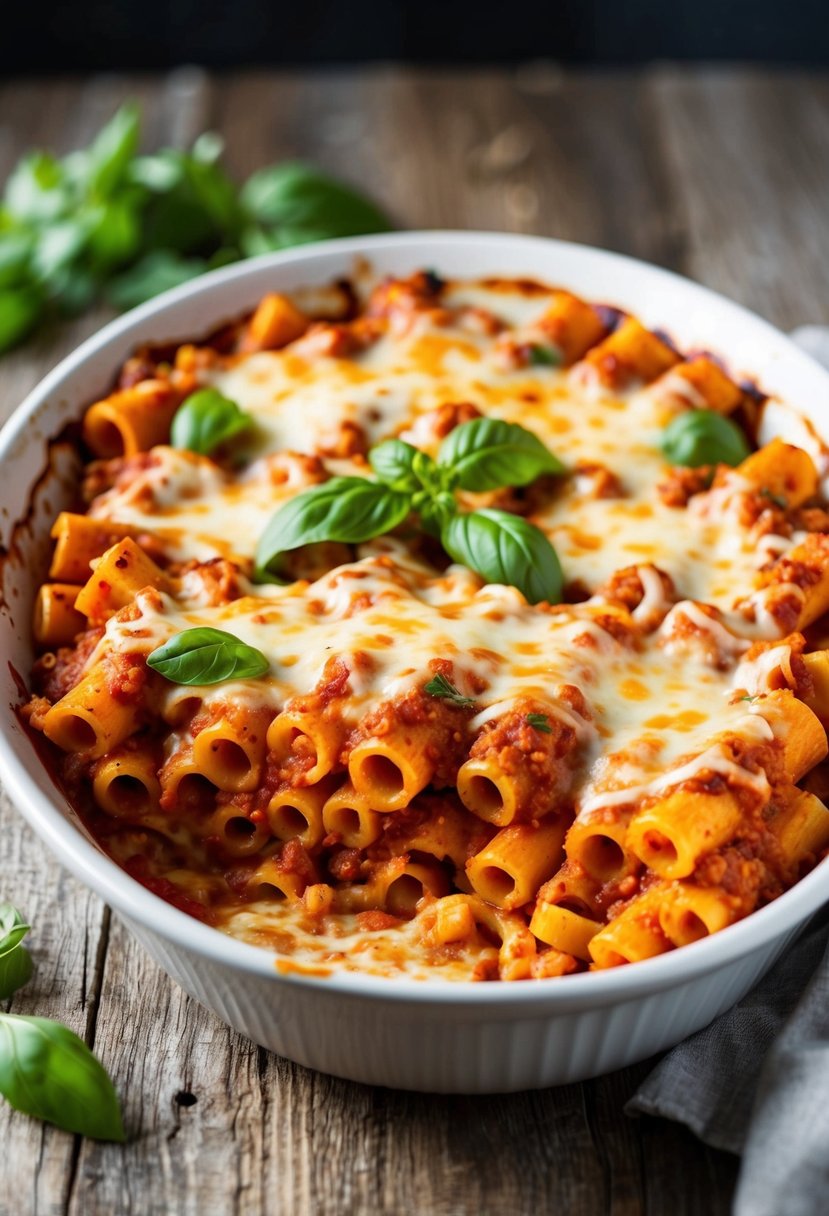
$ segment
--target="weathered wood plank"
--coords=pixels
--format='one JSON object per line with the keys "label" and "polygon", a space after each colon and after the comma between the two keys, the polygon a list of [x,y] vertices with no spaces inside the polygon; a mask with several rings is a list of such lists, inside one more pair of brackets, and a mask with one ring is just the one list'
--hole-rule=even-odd
{"label": "weathered wood plank", "polygon": [[786,329],[805,322],[829,321],[829,261],[826,256],[826,214],[829,195],[829,96],[825,85],[797,73],[744,72],[709,69],[684,72],[665,70],[656,74],[650,87],[661,130],[673,201],[688,235],[687,273],[734,298]]}

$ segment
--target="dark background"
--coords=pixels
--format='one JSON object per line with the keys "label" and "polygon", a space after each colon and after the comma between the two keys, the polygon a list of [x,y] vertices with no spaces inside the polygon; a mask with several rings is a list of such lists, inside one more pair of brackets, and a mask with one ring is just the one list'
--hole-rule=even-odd
{"label": "dark background", "polygon": [[543,58],[583,64],[612,65],[660,60],[720,60],[815,65],[829,63],[829,0],[524,0],[473,3],[466,0],[200,0],[7,0],[1,5],[0,70],[4,76],[35,73],[167,68],[184,62],[223,67],[352,63],[389,59],[414,63],[492,63]]}

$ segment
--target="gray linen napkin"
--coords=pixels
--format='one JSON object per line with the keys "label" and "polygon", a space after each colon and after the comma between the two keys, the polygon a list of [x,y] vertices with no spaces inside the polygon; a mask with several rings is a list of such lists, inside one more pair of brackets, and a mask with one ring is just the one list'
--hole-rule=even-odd
{"label": "gray linen napkin", "polygon": [[[626,1113],[657,1115],[683,1123],[704,1142],[743,1156],[734,1207],[734,1216],[822,1216],[829,1211],[829,909],[824,909],[763,980],[735,1007],[669,1052],[649,1075],[626,1106]],[[814,357],[829,367],[829,328],[805,325],[791,335]]]}

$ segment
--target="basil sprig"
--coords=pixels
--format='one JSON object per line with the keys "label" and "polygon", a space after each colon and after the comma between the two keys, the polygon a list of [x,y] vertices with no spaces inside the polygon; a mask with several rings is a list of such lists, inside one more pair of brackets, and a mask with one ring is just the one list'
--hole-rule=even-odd
{"label": "basil sprig", "polygon": [[216,684],[230,679],[246,679],[260,677],[268,671],[270,664],[266,656],[230,633],[209,627],[196,627],[178,633],[148,656],[146,664],[168,680],[176,684],[203,686]]}
{"label": "basil sprig", "polygon": [[[54,1124],[68,1131],[99,1139],[123,1141],[125,1137],[116,1091],[107,1073],[83,1041],[65,1025],[44,1018],[0,1013],[0,1093],[17,1111]],[[12,905],[0,902],[0,999],[7,999],[32,976],[32,959],[21,943],[30,927]]]}
{"label": "basil sprig", "polygon": [[207,388],[196,391],[186,398],[174,415],[171,428],[171,445],[176,448],[189,450],[202,455],[210,455],[216,448],[250,428],[253,419],[233,401],[214,388]]}
{"label": "basil sprig", "polygon": [[256,577],[262,581],[281,577],[283,555],[301,546],[327,541],[358,544],[389,532],[415,512],[424,529],[438,537],[449,555],[490,581],[516,586],[531,603],[560,600],[563,578],[557,555],[544,534],[529,522],[511,513],[490,508],[460,515],[455,488],[479,492],[527,484],[542,474],[561,474],[565,468],[534,434],[517,424],[482,417],[456,427],[442,443],[436,459],[400,439],[387,440],[369,451],[369,460],[377,481],[356,477],[336,477],[289,500],[269,521],[256,550]]}
{"label": "basil sprig", "polygon": [[672,465],[694,468],[721,463],[735,467],[749,455],[750,450],[743,432],[732,420],[710,409],[694,409],[676,415],[663,430],[660,443],[663,454]]}

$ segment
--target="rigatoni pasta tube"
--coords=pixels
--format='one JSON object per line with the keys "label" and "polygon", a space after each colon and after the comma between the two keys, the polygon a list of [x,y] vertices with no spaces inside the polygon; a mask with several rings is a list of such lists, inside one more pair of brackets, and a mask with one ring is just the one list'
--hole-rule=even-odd
{"label": "rigatoni pasta tube", "polygon": [[811,679],[812,686],[811,690],[803,699],[819,718],[824,726],[829,722],[829,650],[821,649],[802,655],[803,662]]}
{"label": "rigatoni pasta tube", "polygon": [[677,365],[665,374],[665,379],[673,382],[677,379],[684,381],[707,408],[725,414],[731,413],[742,402],[743,394],[741,390],[712,359],[704,355],[698,355]]}
{"label": "rigatoni pasta tube", "polygon": [[563,820],[555,819],[537,824],[516,824],[503,829],[496,834],[486,847],[467,862],[466,873],[476,893],[488,902],[498,907],[510,909],[522,906],[535,898],[539,885],[560,865],[565,829]]}
{"label": "rigatoni pasta tube", "polygon": [[386,733],[361,740],[350,752],[348,764],[349,775],[354,788],[366,797],[373,810],[388,812],[406,807],[429,782],[434,772],[435,762],[431,754],[435,739],[435,728],[431,721],[419,724],[399,723]]}
{"label": "rigatoni pasta tube", "polygon": [[142,708],[141,702],[117,700],[107,685],[106,670],[103,663],[99,663],[68,692],[44,715],[43,730],[47,737],[65,752],[87,752],[91,758],[98,758],[111,751],[136,731],[140,723]]}
{"label": "rigatoni pasta tube", "polygon": [[659,907],[664,888],[660,884],[638,897],[621,913],[592,938],[589,944],[589,952],[597,968],[601,969],[639,961],[665,952],[671,946],[659,923]]}
{"label": "rigatoni pasta tube", "polygon": [[251,899],[285,900],[290,903],[295,903],[301,900],[307,885],[307,878],[293,871],[282,868],[279,857],[265,859],[253,872],[246,885],[246,895]]}
{"label": "rigatoni pasta tube", "polygon": [[267,730],[267,746],[277,764],[290,773],[292,784],[313,785],[338,767],[338,757],[345,735],[344,727],[338,719],[318,709],[307,706],[300,697],[280,711]]}
{"label": "rigatoni pasta tube", "polygon": [[49,573],[51,578],[64,582],[83,584],[89,579],[92,561],[126,536],[133,536],[137,530],[131,526],[92,518],[88,516],[65,511],[60,513],[51,530],[51,536],[56,542]]}
{"label": "rigatoni pasta tube", "polygon": [[594,369],[601,381],[609,387],[620,388],[632,380],[648,383],[679,362],[679,356],[663,341],[634,318],[628,316],[611,335],[588,352],[583,363]]}
{"label": "rigatoni pasta tube", "polygon": [[378,839],[382,830],[382,815],[371,809],[368,800],[354,789],[350,782],[346,782],[327,799],[322,809],[322,821],[326,833],[333,833],[339,836],[343,844],[353,848],[366,848]]}
{"label": "rigatoni pasta tube", "polygon": [[211,815],[205,826],[205,835],[217,840],[226,854],[233,857],[243,857],[252,855],[260,851],[270,839],[270,835],[265,817],[261,813],[254,817],[244,814],[237,805],[227,804],[217,808]]}
{"label": "rigatoni pasta tube", "polygon": [[126,537],[109,548],[97,561],[92,574],[76,598],[75,608],[89,618],[90,622],[101,622],[132,602],[139,591],[149,586],[158,589],[168,588],[167,577],[157,564],[150,559],[132,538]]}
{"label": "rigatoni pasta tube", "polygon": [[206,777],[193,756],[192,744],[178,748],[166,759],[159,774],[161,789],[161,806],[166,811],[183,811],[197,815],[214,809],[218,787]]}
{"label": "rigatoni pasta tube", "polygon": [[584,355],[586,351],[599,342],[606,332],[606,326],[595,309],[588,303],[565,291],[556,291],[552,303],[536,323],[560,354],[564,365],[568,366]]}
{"label": "rigatoni pasta tube", "polygon": [[741,823],[742,812],[739,800],[732,792],[711,793],[677,789],[650,806],[637,812],[630,822],[625,845],[650,869],[664,878],[682,878],[692,873],[700,856],[731,839]]}
{"label": "rigatoni pasta tube", "polygon": [[72,643],[75,638],[86,626],[86,619],[74,606],[80,587],[74,584],[60,583],[46,583],[38,589],[34,607],[33,628],[34,639],[40,646],[54,649]]}
{"label": "rigatoni pasta tube", "polygon": [[140,817],[159,807],[161,788],[158,778],[156,758],[149,750],[125,747],[115,749],[97,762],[92,772],[93,794],[96,802],[102,810],[116,817]]}
{"label": "rigatoni pasta tube", "polygon": [[271,798],[266,812],[271,831],[276,838],[283,841],[297,838],[307,849],[316,846],[324,835],[323,808],[332,790],[332,783],[326,780],[313,786],[290,786],[287,782],[280,785]]}
{"label": "rigatoni pasta tube", "polygon": [[748,457],[737,466],[737,473],[759,489],[782,499],[789,508],[797,507],[816,493],[818,486],[818,475],[814,464],[807,452],[776,437]]}
{"label": "rigatoni pasta tube", "polygon": [[737,919],[740,912],[739,902],[718,887],[700,887],[691,883],[677,882],[665,890],[660,900],[658,912],[660,927],[672,945],[679,947],[720,931]]}
{"label": "rigatoni pasta tube", "polygon": [[182,393],[165,380],[149,379],[117,392],[89,407],[85,415],[83,425],[83,438],[95,455],[104,459],[122,456],[132,456],[168,441],[172,419],[182,400]]}
{"label": "rigatoni pasta tube", "polygon": [[758,711],[771,727],[775,736],[782,744],[784,769],[792,783],[796,783],[811,769],[826,757],[829,747],[825,730],[816,714],[788,689],[776,690],[761,698],[757,703]]}
{"label": "rigatoni pasta tube", "polygon": [[590,961],[589,943],[602,928],[601,924],[582,915],[556,904],[552,904],[538,901],[530,923],[530,933],[555,949],[586,961]]}
{"label": "rigatoni pasta tube", "polygon": [[829,811],[821,800],[810,791],[793,789],[786,802],[769,822],[769,828],[777,837],[781,851],[788,866],[797,867],[803,860],[820,854],[829,844]]}
{"label": "rigatoni pasta tube", "polygon": [[606,882],[637,869],[637,859],[627,846],[627,834],[630,812],[621,810],[610,812],[599,810],[588,815],[579,815],[570,826],[566,839],[566,851],[569,860],[576,862],[593,878],[600,882]]}
{"label": "rigatoni pasta tube", "polygon": [[255,790],[259,784],[266,747],[266,730],[263,712],[225,715],[196,734],[193,743],[193,758],[206,777],[223,791],[244,792]]}
{"label": "rigatoni pasta tube", "polygon": [[492,907],[477,895],[452,894],[438,900],[435,906],[435,918],[432,936],[437,945],[471,937],[476,927],[481,926],[490,938],[494,937],[499,941],[498,966],[500,979],[515,980],[529,978],[532,962],[536,955],[536,943],[521,915]]}
{"label": "rigatoni pasta tube", "polygon": [[241,339],[240,348],[242,352],[249,353],[280,348],[300,337],[309,327],[309,318],[299,311],[287,297],[277,293],[269,293],[263,297],[253,314]]}
{"label": "rigatoni pasta tube", "polygon": [[539,901],[563,906],[589,919],[598,914],[601,881],[589,874],[577,860],[568,857],[562,866],[540,889],[538,893]]}
{"label": "rigatoni pasta tube", "polygon": [[416,800],[405,813],[383,816],[383,845],[394,855],[409,851],[429,854],[439,860],[450,859],[455,866],[462,869],[471,855],[491,838],[495,831],[476,818],[471,818],[452,796],[435,795]]}
{"label": "rigatoni pasta tube", "polygon": [[427,892],[437,897],[445,896],[449,888],[448,878],[443,870],[436,864],[411,862],[405,855],[388,861],[372,863],[369,878],[364,884],[335,888],[335,910],[349,912],[376,909],[383,909],[394,915],[405,917],[414,916],[417,904]]}

